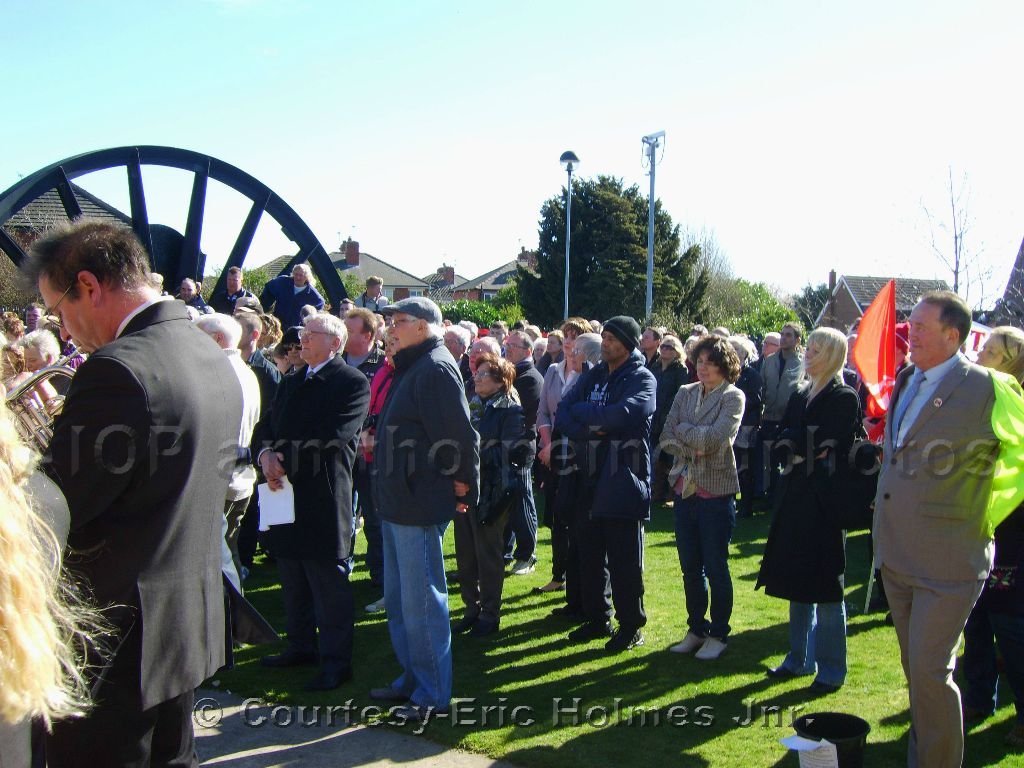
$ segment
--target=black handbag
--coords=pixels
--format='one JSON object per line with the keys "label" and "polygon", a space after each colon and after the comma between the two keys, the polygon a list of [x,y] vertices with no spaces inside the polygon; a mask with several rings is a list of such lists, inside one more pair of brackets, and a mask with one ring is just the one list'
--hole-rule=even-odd
{"label": "black handbag", "polygon": [[477,521],[482,525],[488,525],[493,523],[509,513],[520,500],[524,492],[519,467],[513,464],[503,463],[497,472],[485,472],[482,478],[480,500],[476,509]]}
{"label": "black handbag", "polygon": [[868,530],[872,526],[875,496],[881,463],[881,446],[866,440],[857,440],[846,456],[837,461],[834,470],[826,480],[828,490],[822,495],[826,509],[840,528],[849,531]]}

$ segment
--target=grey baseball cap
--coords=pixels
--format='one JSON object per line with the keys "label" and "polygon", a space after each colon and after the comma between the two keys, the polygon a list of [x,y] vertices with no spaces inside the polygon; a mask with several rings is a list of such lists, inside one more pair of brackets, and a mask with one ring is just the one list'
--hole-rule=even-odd
{"label": "grey baseball cap", "polygon": [[443,321],[442,315],[438,305],[426,297],[418,296],[404,299],[381,308],[379,312],[384,315],[390,315],[398,313],[406,314],[426,321],[433,324],[440,325]]}

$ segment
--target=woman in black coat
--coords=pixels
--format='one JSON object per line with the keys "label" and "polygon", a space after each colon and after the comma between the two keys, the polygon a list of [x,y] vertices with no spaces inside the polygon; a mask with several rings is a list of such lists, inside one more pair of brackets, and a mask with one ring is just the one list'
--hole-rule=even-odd
{"label": "woman in black coat", "polygon": [[790,396],[775,453],[784,466],[772,522],[757,583],[768,595],[790,600],[790,650],[783,663],[767,672],[770,677],[782,679],[818,673],[809,690],[814,694],[830,693],[842,687],[847,673],[844,594],[845,534],[835,517],[829,495],[837,462],[845,461],[857,433],[859,414],[857,393],[838,379],[848,350],[845,337],[833,328],[822,328],[810,333],[804,358],[805,370],[810,382]]}
{"label": "woman in black coat", "polygon": [[455,516],[455,544],[461,594],[465,605],[464,617],[453,626],[454,633],[468,632],[471,636],[482,637],[495,633],[499,627],[504,574],[504,531],[512,505],[503,509],[495,502],[503,488],[520,475],[514,467],[521,467],[532,455],[532,441],[526,438],[523,408],[512,396],[516,370],[510,362],[492,353],[485,353],[478,358],[474,384],[481,403],[474,426],[480,434],[480,504]]}
{"label": "woman in black coat", "polygon": [[[660,343],[659,352],[660,364],[653,372],[657,381],[656,402],[656,410],[652,421],[651,446],[658,446],[665,423],[675,397],[681,387],[689,383],[689,372],[683,361],[683,345],[676,336],[665,335]],[[672,463],[672,457],[664,452],[658,451],[654,460],[654,478],[652,490],[652,502],[657,503],[664,502],[672,498],[671,490],[668,485],[668,476]]]}
{"label": "woman in black coat", "polygon": [[753,517],[754,485],[755,472],[761,470],[761,462],[754,458],[760,453],[755,451],[758,430],[763,409],[762,390],[763,380],[758,370],[752,364],[756,359],[756,349],[751,341],[744,336],[732,336],[729,340],[740,360],[742,366],[740,376],[735,385],[745,395],[745,404],[739,433],[733,446],[737,464],[740,494],[737,517]]}

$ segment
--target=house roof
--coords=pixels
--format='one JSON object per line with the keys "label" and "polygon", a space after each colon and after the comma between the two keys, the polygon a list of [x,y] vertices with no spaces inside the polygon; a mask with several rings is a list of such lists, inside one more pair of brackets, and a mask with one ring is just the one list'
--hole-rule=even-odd
{"label": "house roof", "polygon": [[995,321],[1000,322],[1008,322],[1019,323],[1024,316],[1024,241],[1022,241],[1002,298],[997,301],[994,313]]}
{"label": "house roof", "polygon": [[[843,275],[838,280],[832,296],[836,296],[842,291],[846,291],[854,301],[862,314],[890,280],[895,280],[896,298],[895,302],[897,312],[906,314],[910,312],[924,293],[935,290],[949,290],[948,284],[943,280]],[[814,322],[815,326],[820,325],[828,307],[827,302],[820,311]]]}
{"label": "house roof", "polygon": [[455,291],[477,289],[488,291],[497,291],[515,281],[517,273],[518,260],[513,260],[475,278],[461,283],[456,282]]}
{"label": "house roof", "polygon": [[[11,217],[4,226],[11,229],[46,229],[58,223],[68,221],[68,216],[56,189],[51,189],[31,202]],[[131,223],[130,217],[72,182],[71,187],[82,211],[82,216],[121,223]]]}
{"label": "house roof", "polygon": [[[843,282],[862,311],[867,308],[877,295],[891,279],[895,279],[896,299],[896,311],[910,311],[924,293],[935,290],[950,290],[945,280],[860,276],[843,275],[839,281]],[[841,287],[837,283],[837,291]]]}
{"label": "house roof", "polygon": [[466,281],[466,278],[456,273],[454,275],[454,284],[445,283],[443,277],[442,272],[444,266],[433,273],[424,277],[423,281],[429,286],[428,297],[429,298],[439,304],[450,303],[454,297],[454,286]]}
{"label": "house roof", "polygon": [[[353,274],[362,281],[371,276],[378,276],[382,278],[385,287],[390,288],[400,287],[427,291],[430,287],[428,283],[403,270],[373,256],[365,252],[359,252],[360,265],[356,266],[349,266],[344,253],[335,251],[328,254],[332,262],[342,275]],[[294,256],[290,255],[283,255],[261,266],[267,269],[270,274],[275,276],[284,269]]]}

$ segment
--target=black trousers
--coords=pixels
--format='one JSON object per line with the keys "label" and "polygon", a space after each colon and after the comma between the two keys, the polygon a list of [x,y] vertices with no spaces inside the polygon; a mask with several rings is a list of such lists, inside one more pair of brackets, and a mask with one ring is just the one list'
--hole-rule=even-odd
{"label": "black trousers", "polygon": [[347,563],[328,559],[322,560],[277,558],[285,603],[288,650],[304,654],[319,652],[321,668],[334,671],[351,669],[352,661],[354,622],[354,603]]}
{"label": "black trousers", "polygon": [[358,511],[363,517],[363,530],[367,543],[365,562],[373,585],[378,586],[383,585],[383,543],[380,519],[376,509],[375,499],[372,493],[370,466],[360,459],[356,465],[353,475],[354,490],[358,493]]}
{"label": "black trousers", "polygon": [[194,767],[200,765],[196,756],[192,718],[195,692],[190,691],[146,710],[140,710],[137,693],[124,691],[128,686],[104,685],[100,703],[84,718],[54,722],[53,731],[46,740],[46,755],[49,768],[121,768]]}
{"label": "black trousers", "polygon": [[607,621],[611,616],[613,602],[619,626],[636,629],[645,625],[647,620],[643,604],[644,587],[643,580],[643,521],[612,518],[591,519],[588,513],[578,513],[575,519],[576,538],[579,549],[583,611],[589,621]]}

